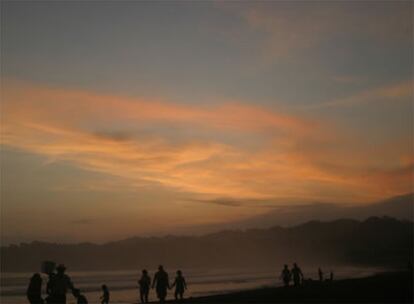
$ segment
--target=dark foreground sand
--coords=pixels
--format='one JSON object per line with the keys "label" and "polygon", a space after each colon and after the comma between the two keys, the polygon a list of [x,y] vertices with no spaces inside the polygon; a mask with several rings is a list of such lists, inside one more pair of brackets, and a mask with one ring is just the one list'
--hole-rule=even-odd
{"label": "dark foreground sand", "polygon": [[301,287],[297,288],[291,287],[285,288],[281,287],[277,288],[264,288],[252,290],[236,292],[222,295],[185,299],[182,303],[258,303],[333,303],[413,303],[413,272],[394,272],[392,273],[384,273],[364,278],[352,279],[347,279],[330,282],[322,282],[308,281]]}

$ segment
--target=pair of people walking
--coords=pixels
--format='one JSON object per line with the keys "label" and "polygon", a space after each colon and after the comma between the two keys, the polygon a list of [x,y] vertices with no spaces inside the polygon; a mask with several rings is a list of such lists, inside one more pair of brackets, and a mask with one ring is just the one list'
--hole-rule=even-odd
{"label": "pair of people walking", "polygon": [[295,287],[300,286],[302,282],[303,278],[303,274],[302,271],[299,266],[295,263],[294,263],[292,268],[293,269],[289,270],[288,265],[285,264],[283,269],[281,273],[281,278],[283,281],[285,287],[288,287],[293,277],[293,282]]}
{"label": "pair of people walking", "polygon": [[319,266],[318,271],[318,277],[320,282],[328,281],[332,282],[334,278],[334,275],[332,270],[330,271],[329,278],[325,278],[324,280],[324,274],[321,268]]}
{"label": "pair of people walking", "polygon": [[151,279],[148,274],[147,270],[143,270],[141,278],[138,282],[140,290],[140,299],[142,303],[148,303],[148,298],[150,287],[155,288],[157,296],[160,302],[160,303],[164,303],[167,295],[167,290],[175,287],[175,293],[174,295],[176,300],[181,299],[182,301],[184,293],[187,288],[186,282],[180,270],[177,271],[177,275],[175,279],[173,284],[170,286],[168,273],[164,269],[162,265],[160,265],[157,272],[155,273],[154,278],[151,286]]}
{"label": "pair of people walking", "polygon": [[56,269],[56,273],[52,271],[48,272],[47,273],[49,277],[46,288],[47,297],[44,302],[41,294],[42,288],[42,279],[39,273],[35,273],[31,278],[27,291],[27,298],[31,304],[43,304],[46,300],[46,303],[61,304],[66,304],[66,294],[69,289],[75,294],[80,292],[76,289],[75,289],[71,280],[69,276],[64,273],[66,269],[64,265],[59,265]]}

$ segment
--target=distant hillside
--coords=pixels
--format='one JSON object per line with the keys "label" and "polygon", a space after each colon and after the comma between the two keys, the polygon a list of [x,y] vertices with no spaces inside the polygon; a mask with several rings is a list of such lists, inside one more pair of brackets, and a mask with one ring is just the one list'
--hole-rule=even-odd
{"label": "distant hillside", "polygon": [[267,229],[255,229],[244,231],[227,231],[196,237],[179,237],[173,236],[158,238],[142,238],[138,237],[99,245],[89,243],[65,245],[38,242],[1,247],[1,271],[37,271],[42,260],[53,260],[59,263],[65,263],[70,270],[102,270],[151,268],[161,263],[171,267],[199,267],[203,268],[218,267],[276,266],[285,262],[316,263],[326,264],[331,263],[393,266],[406,265],[413,255],[413,222],[398,220],[388,217],[371,217],[364,221],[342,219],[330,222],[313,221],[290,228],[275,227]]}
{"label": "distant hillside", "polygon": [[197,230],[206,232],[227,229],[268,228],[276,224],[285,227],[296,225],[312,220],[331,221],[343,218],[362,220],[372,216],[382,217],[387,216],[402,220],[414,220],[414,193],[407,193],[407,194],[396,196],[380,201],[374,202],[364,205],[351,205],[331,203],[319,203],[317,202],[294,205],[278,206],[273,210],[265,214],[246,219],[225,224],[211,225],[197,226]]}

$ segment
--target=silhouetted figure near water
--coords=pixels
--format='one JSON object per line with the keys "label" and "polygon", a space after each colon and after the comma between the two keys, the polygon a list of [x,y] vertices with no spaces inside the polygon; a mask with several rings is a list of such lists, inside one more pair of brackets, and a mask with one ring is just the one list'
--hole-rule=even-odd
{"label": "silhouetted figure near water", "polygon": [[170,288],[168,275],[165,271],[162,265],[160,265],[158,269],[159,269],[157,273],[155,275],[153,280],[152,287],[153,289],[156,285],[156,290],[157,296],[160,302],[160,303],[164,303],[167,295],[167,288],[169,289]]}
{"label": "silhouetted figure near water", "polygon": [[332,282],[334,279],[334,274],[332,270],[330,273],[330,281]]}
{"label": "silhouetted figure near water", "polygon": [[110,299],[110,295],[108,287],[105,284],[103,285],[102,286],[103,295],[101,297],[101,304],[108,304]]}
{"label": "silhouetted figure near water", "polygon": [[281,273],[281,278],[283,281],[285,287],[288,287],[291,279],[291,273],[288,268],[288,265],[285,264],[283,269]]}
{"label": "silhouetted figure near water", "polygon": [[88,302],[85,296],[81,294],[80,290],[78,289],[74,289],[73,291],[73,295],[77,300],[77,304],[88,304]]}
{"label": "silhouetted figure near water", "polygon": [[323,272],[321,268],[319,268],[318,271],[319,281],[322,282],[323,282]]}
{"label": "silhouetted figure near water", "polygon": [[31,277],[30,282],[27,291],[27,297],[28,299],[31,304],[43,304],[44,302],[41,296],[42,280],[42,279],[39,273],[36,273]]}
{"label": "silhouetted figure near water", "polygon": [[295,262],[291,271],[293,278],[294,286],[297,287],[301,285],[301,282],[303,278],[303,274],[301,270]]}
{"label": "silhouetted figure near water", "polygon": [[141,303],[148,303],[148,299],[149,291],[151,283],[151,279],[148,274],[147,270],[144,269],[142,272],[142,275],[139,281],[138,282],[140,290],[140,297]]}
{"label": "silhouetted figure near water", "polygon": [[66,270],[65,266],[61,264],[56,268],[57,272],[56,274],[51,273],[49,277],[49,281],[47,287],[47,292],[49,295],[47,299],[47,303],[60,304],[66,304],[66,294],[69,288],[73,291],[74,287],[72,282],[69,276],[65,274],[65,270]]}
{"label": "silhouetted figure near water", "polygon": [[178,300],[178,295],[181,301],[182,299],[183,301],[183,296],[185,289],[187,289],[186,281],[182,275],[182,273],[179,269],[177,272],[177,275],[173,284],[172,287],[176,286],[175,293],[175,299]]}
{"label": "silhouetted figure near water", "polygon": [[46,286],[46,290],[47,296],[45,299],[46,303],[53,303],[52,288],[53,278],[55,274],[55,273],[51,272],[53,273],[48,273],[48,281]]}

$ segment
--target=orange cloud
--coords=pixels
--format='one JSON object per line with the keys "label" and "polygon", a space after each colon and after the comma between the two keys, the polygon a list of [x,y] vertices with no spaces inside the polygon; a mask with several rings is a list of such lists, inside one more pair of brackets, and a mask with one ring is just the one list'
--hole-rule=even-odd
{"label": "orange cloud", "polygon": [[38,87],[16,82],[12,82],[3,88],[4,96],[7,101],[6,107],[7,115],[3,118],[13,120],[13,114],[26,119],[46,119],[55,123],[62,124],[84,123],[91,119],[100,122],[123,120],[130,120],[137,124],[152,121],[177,124],[182,123],[209,127],[222,128],[246,131],[257,131],[269,129],[291,130],[295,132],[306,132],[315,124],[313,122],[287,115],[270,111],[261,107],[248,105],[235,102],[228,102],[215,106],[193,106],[174,104],[156,99],[144,99],[97,95],[83,91]]}
{"label": "orange cloud", "polygon": [[[386,194],[398,194],[409,190],[410,171],[401,173],[398,166],[384,169],[383,159],[377,158],[366,151],[358,151],[357,162],[354,158],[356,151],[350,149],[335,127],[317,123],[305,118],[292,116],[253,106],[235,103],[222,104],[218,106],[190,106],[157,100],[105,96],[77,90],[55,89],[13,82],[6,84],[2,91],[3,108],[1,136],[2,144],[45,156],[51,161],[68,161],[79,167],[123,179],[131,187],[159,185],[177,190],[210,197],[259,198],[285,197],[321,200],[369,200],[382,197]],[[170,140],[165,128],[155,129],[151,134],[136,132],[137,127],[148,126],[157,127],[167,124],[167,128],[178,125],[187,130],[207,129],[212,135],[210,140],[200,140],[197,135],[184,134],[179,140]],[[217,139],[224,131],[231,137],[236,134],[247,141],[236,144]],[[257,147],[249,147],[250,134],[259,135],[265,138]],[[393,151],[392,158],[401,151]],[[126,131],[106,131],[124,129],[130,128]],[[400,94],[390,89],[391,94]],[[371,170],[363,163],[369,163]],[[395,180],[390,176],[399,176]],[[101,131],[103,125],[106,129]]]}

